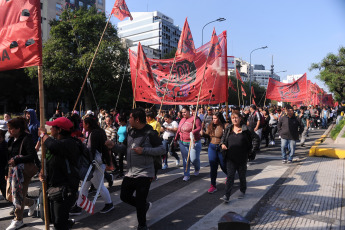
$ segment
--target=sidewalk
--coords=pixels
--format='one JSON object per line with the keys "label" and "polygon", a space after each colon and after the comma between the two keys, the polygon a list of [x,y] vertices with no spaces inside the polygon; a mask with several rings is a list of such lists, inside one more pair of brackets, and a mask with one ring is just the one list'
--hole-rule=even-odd
{"label": "sidewalk", "polygon": [[[268,199],[264,206],[259,209],[258,215],[252,222],[252,229],[321,229],[345,229],[345,161],[340,159],[321,157],[308,157],[300,165],[295,168],[293,172],[286,176],[285,180],[278,188]],[[319,144],[318,148],[329,149],[338,149],[345,150],[345,143],[334,145],[328,136],[327,130],[324,135],[324,141]]]}

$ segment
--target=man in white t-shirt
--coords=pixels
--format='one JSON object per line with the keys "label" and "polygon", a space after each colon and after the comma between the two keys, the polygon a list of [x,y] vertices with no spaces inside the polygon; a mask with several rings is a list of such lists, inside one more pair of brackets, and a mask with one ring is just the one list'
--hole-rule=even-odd
{"label": "man in white t-shirt", "polygon": [[168,166],[167,160],[168,158],[168,152],[170,152],[170,155],[175,157],[176,159],[176,165],[178,166],[180,163],[180,159],[174,148],[173,140],[178,128],[178,124],[177,122],[172,120],[171,116],[169,114],[165,114],[167,115],[164,115],[164,122],[161,128],[161,134],[163,131],[163,141],[162,141],[164,148],[165,146],[166,153],[163,159],[163,164],[162,169],[165,170]]}

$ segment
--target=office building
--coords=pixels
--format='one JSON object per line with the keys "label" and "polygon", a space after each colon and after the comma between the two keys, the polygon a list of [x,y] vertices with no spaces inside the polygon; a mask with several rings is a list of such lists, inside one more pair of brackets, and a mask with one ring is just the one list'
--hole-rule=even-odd
{"label": "office building", "polygon": [[49,37],[49,34],[50,30],[49,21],[53,20],[54,19],[59,20],[60,18],[61,13],[64,9],[67,6],[73,8],[71,9],[76,9],[80,7],[84,7],[89,8],[95,5],[95,6],[99,12],[105,12],[105,1],[107,0],[41,0],[41,13],[42,21],[41,19],[42,33],[42,39],[44,43]]}
{"label": "office building", "polygon": [[257,83],[261,86],[267,88],[269,78],[272,78],[278,81],[280,81],[280,76],[274,73],[272,74],[271,75],[272,71],[270,70],[266,70],[264,65],[254,65],[253,71],[252,74],[252,81],[258,82]]}
{"label": "office building", "polygon": [[[132,22],[128,19],[124,21],[119,22],[117,26],[118,28],[118,34],[120,38],[123,38],[130,42],[132,50],[136,50],[139,42],[144,47],[144,51],[149,58],[157,58],[157,53],[160,59],[177,47],[181,32],[180,27],[174,24],[174,20],[158,11],[152,12],[131,12],[133,18]],[[152,52],[153,56],[149,53],[147,53],[148,50]]]}

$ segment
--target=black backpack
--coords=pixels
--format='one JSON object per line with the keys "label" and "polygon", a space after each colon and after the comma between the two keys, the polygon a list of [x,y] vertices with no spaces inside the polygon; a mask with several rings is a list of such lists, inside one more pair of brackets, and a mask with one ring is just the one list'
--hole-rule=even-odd
{"label": "black backpack", "polygon": [[[88,148],[87,148],[85,144],[81,143],[83,142],[77,138],[74,138],[77,143],[78,146],[80,151],[80,154],[77,161],[77,167],[76,171],[78,172],[79,178],[80,180],[84,180],[85,177],[89,168],[92,163],[93,159],[92,155]],[[93,175],[90,172],[89,177]]]}

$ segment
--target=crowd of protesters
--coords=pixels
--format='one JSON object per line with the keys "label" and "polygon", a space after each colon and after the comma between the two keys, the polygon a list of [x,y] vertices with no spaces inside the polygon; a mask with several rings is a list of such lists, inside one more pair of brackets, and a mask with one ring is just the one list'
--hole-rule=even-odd
{"label": "crowd of protesters", "polygon": [[[165,170],[169,167],[168,160],[172,156],[176,167],[183,167],[183,181],[187,182],[191,179],[190,167],[193,166],[195,176],[199,176],[200,166],[200,156],[202,147],[207,148],[210,171],[210,187],[207,192],[211,194],[217,191],[217,174],[219,166],[226,176],[226,188],[221,199],[228,203],[237,170],[240,181],[240,198],[244,198],[246,190],[246,176],[248,161],[254,161],[257,153],[270,146],[275,146],[278,138],[280,138],[282,163],[292,163],[297,143],[303,148],[311,130],[327,128],[330,122],[339,123],[344,116],[345,101],[340,106],[333,108],[322,106],[281,106],[259,107],[253,105],[245,107],[231,106],[227,115],[225,107],[200,107],[197,112],[194,107],[184,106],[177,112],[175,107],[159,113],[154,109],[134,109],[127,113],[112,109],[108,112],[102,109],[96,113],[89,110],[82,116],[76,111],[63,115],[58,109],[46,124],[50,129],[41,128],[34,109],[26,109],[22,117],[11,118],[10,114],[4,114],[4,120],[0,120],[0,190],[4,198],[13,203],[13,209],[10,214],[16,216],[7,230],[17,229],[23,226],[24,206],[29,206],[28,217],[34,214],[38,201],[27,197],[28,188],[32,177],[38,176],[41,181],[47,182],[50,211],[50,219],[56,229],[71,229],[74,223],[69,217],[81,214],[83,207],[78,199],[88,197],[88,193],[97,190],[104,202],[104,206],[100,213],[107,213],[114,209],[108,188],[104,186],[103,179],[107,180],[109,189],[113,184],[114,179],[122,179],[120,199],[137,209],[138,229],[147,229],[146,214],[152,205],[147,199],[151,183],[157,179],[158,170]],[[78,187],[85,178],[78,177],[79,160],[87,148],[90,158],[95,166],[81,189]],[[41,164],[37,153],[43,144],[47,149],[46,157],[47,165],[46,176],[41,169]]]}

